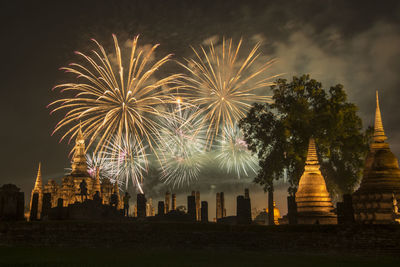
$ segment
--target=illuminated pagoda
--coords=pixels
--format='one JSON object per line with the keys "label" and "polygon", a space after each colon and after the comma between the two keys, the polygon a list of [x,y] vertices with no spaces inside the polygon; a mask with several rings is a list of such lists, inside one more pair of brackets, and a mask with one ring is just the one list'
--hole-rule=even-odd
{"label": "illuminated pagoda", "polygon": [[[82,198],[80,190],[80,185],[83,180],[85,180],[87,187],[87,199],[92,200],[97,190],[102,198],[102,203],[108,205],[110,204],[110,199],[113,192],[117,194],[119,200],[118,209],[122,209],[123,206],[117,183],[113,184],[107,178],[100,182],[99,172],[96,173],[96,177],[92,179],[87,170],[87,166],[85,148],[85,141],[81,129],[80,129],[76,138],[76,142],[72,162],[72,170],[70,174],[63,177],[62,179],[61,186],[56,183],[54,179],[49,179],[47,183],[42,186],[41,170],[39,164],[39,168],[35,184],[32,194],[37,193],[39,194],[38,212],[38,218],[40,218],[40,212],[42,208],[42,204],[43,194],[47,193],[51,193],[51,207],[56,207],[59,199],[63,199],[63,206],[66,207],[77,202],[82,202]],[[31,204],[30,203],[32,209],[32,202]]]}
{"label": "illuminated pagoda", "polygon": [[314,139],[310,137],[307,157],[304,172],[300,179],[298,189],[295,196],[295,200],[297,205],[297,212],[298,216],[297,220],[299,224],[337,224],[337,216],[331,211],[334,209],[332,203],[329,193],[327,190],[325,180],[321,173]]}
{"label": "illuminated pagoda", "polygon": [[373,140],[366,158],[363,176],[359,189],[353,194],[352,198],[356,222],[362,223],[381,224],[389,224],[398,220],[398,211],[397,200],[400,196],[400,171],[397,159],[391,151],[388,143],[384,141],[387,139],[383,127],[379,105],[378,92],[376,92],[376,107],[374,131]]}
{"label": "illuminated pagoda", "polygon": [[[274,215],[274,223],[275,225],[279,225],[279,219],[281,219],[280,210],[276,207],[276,203],[277,202],[273,201]],[[268,208],[267,207],[265,211],[268,215],[269,213]]]}

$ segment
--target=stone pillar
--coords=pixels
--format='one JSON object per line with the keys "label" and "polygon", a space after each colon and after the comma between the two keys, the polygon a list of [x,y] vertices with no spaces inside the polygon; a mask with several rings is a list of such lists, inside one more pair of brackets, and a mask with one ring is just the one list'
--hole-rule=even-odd
{"label": "stone pillar", "polygon": [[149,200],[147,204],[146,205],[146,216],[151,217],[149,216],[153,216],[152,213],[153,215],[153,211],[152,198],[149,198]]}
{"label": "stone pillar", "polygon": [[208,222],[208,202],[206,201],[202,201],[201,204],[201,222]]}
{"label": "stone pillar", "polygon": [[343,215],[344,223],[349,224],[354,223],[354,213],[353,204],[353,200],[350,194],[344,194],[343,197]]}
{"label": "stone pillar", "polygon": [[224,192],[220,192],[220,196],[221,200],[220,201],[221,203],[222,217],[226,217],[226,210],[225,205]]}
{"label": "stone pillar", "polygon": [[42,208],[41,219],[43,219],[49,215],[51,207],[51,193],[44,193],[43,196],[43,204]]}
{"label": "stone pillar", "polygon": [[176,194],[173,193],[172,196],[172,205],[171,209],[175,211],[176,209]]}
{"label": "stone pillar", "polygon": [[250,198],[246,198],[245,196],[241,195],[239,196],[237,196],[237,223],[240,224],[251,224],[252,219],[251,216],[251,209]]}
{"label": "stone pillar", "polygon": [[195,196],[191,195],[192,196],[188,196],[187,199],[188,213],[192,221],[196,221],[196,209]]}
{"label": "stone pillar", "polygon": [[220,219],[221,217],[222,219],[222,215],[221,202],[220,193],[218,193],[220,192],[216,193],[216,220]]}
{"label": "stone pillar", "polygon": [[165,214],[165,210],[164,203],[163,201],[159,201],[158,204],[158,215],[163,215]]}
{"label": "stone pillar", "polygon": [[24,220],[24,192],[19,192],[20,190],[18,187],[12,184],[4,184],[0,189],[0,220],[11,220],[9,221]]}
{"label": "stone pillar", "polygon": [[64,202],[62,198],[58,198],[57,201],[57,219],[63,219],[64,215],[63,217],[63,203],[64,205],[63,201]]}
{"label": "stone pillar", "polygon": [[137,217],[146,217],[146,203],[147,201],[144,194],[137,194]]}
{"label": "stone pillar", "polygon": [[137,207],[137,203],[136,203],[133,208],[133,217],[138,217],[137,214],[138,214],[137,211],[138,210]]}
{"label": "stone pillar", "polygon": [[225,217],[226,217],[226,211],[225,207],[224,194],[223,192],[220,192],[216,194],[216,219],[218,222],[218,219]]}
{"label": "stone pillar", "polygon": [[342,202],[338,202],[336,203],[337,207],[336,205],[337,209],[336,207],[337,213],[337,223],[339,224],[343,224],[345,223],[344,214],[344,203]]}
{"label": "stone pillar", "polygon": [[196,208],[196,220],[199,221],[201,220],[201,213],[200,198],[200,192],[198,191],[197,190],[195,194]]}
{"label": "stone pillar", "polygon": [[30,216],[29,220],[32,221],[38,220],[38,213],[39,197],[39,193],[34,193],[32,196],[31,205]]}
{"label": "stone pillar", "polygon": [[298,224],[297,223],[297,205],[294,196],[289,196],[287,197],[288,215],[288,220],[290,225]]}
{"label": "stone pillar", "polygon": [[166,192],[165,199],[165,203],[164,201],[165,207],[165,214],[167,214],[170,210],[170,197],[171,199],[170,194],[170,192]]}

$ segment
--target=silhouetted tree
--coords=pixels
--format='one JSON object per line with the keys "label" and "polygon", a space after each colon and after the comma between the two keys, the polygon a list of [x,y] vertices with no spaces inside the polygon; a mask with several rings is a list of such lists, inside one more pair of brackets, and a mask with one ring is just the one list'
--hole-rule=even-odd
{"label": "silhouetted tree", "polygon": [[273,209],[272,203],[273,197],[273,180],[282,178],[286,172],[290,185],[289,193],[293,195],[296,191],[299,180],[304,170],[309,138],[313,136],[316,141],[322,172],[327,182],[328,188],[332,194],[347,193],[352,192],[360,179],[365,155],[368,149],[368,140],[371,133],[371,126],[365,133],[362,129],[362,122],[357,113],[357,105],[347,102],[347,97],[342,85],[332,86],[328,91],[324,90],[321,83],[309,77],[309,75],[304,75],[300,77],[294,77],[289,84],[286,79],[278,79],[275,86],[272,86],[274,104],[254,104],[247,116],[241,120],[240,126],[244,133],[244,136],[250,150],[258,155],[260,168],[258,175],[255,179],[256,183],[264,186],[264,190],[269,192],[269,210]]}

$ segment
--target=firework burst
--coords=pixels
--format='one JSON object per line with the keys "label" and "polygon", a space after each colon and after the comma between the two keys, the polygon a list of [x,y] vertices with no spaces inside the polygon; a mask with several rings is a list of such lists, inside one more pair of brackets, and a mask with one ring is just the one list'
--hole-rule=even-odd
{"label": "firework burst", "polygon": [[250,52],[247,57],[240,58],[239,51],[242,43],[241,39],[236,47],[232,43],[232,39],[228,40],[223,39],[221,48],[214,47],[212,42],[207,52],[204,47],[200,47],[200,51],[193,50],[195,54],[195,58],[186,60],[186,65],[181,64],[191,75],[185,78],[188,90],[187,96],[193,104],[200,107],[198,112],[203,118],[203,123],[207,125],[207,136],[208,144],[211,145],[213,140],[224,127],[233,127],[235,122],[239,121],[246,113],[254,102],[271,102],[271,96],[259,95],[255,92],[259,89],[267,87],[273,84],[271,80],[277,76],[268,76],[266,73],[275,60],[271,60],[261,65],[256,66],[255,62],[261,57],[258,51],[260,44],[257,44]]}
{"label": "firework burst", "polygon": [[197,179],[203,165],[206,139],[205,138],[205,132],[202,126],[202,122],[198,117],[192,116],[197,113],[195,107],[189,107],[183,108],[179,98],[177,108],[171,111],[170,116],[164,118],[162,122],[162,127],[160,135],[159,148],[161,153],[160,162],[161,180],[166,183],[176,187],[182,186],[191,182]]}
{"label": "firework burst", "polygon": [[[88,153],[85,155],[86,159],[87,167],[87,171],[90,177],[95,179],[98,171],[100,179],[106,178],[110,178],[114,177],[115,173],[109,161],[105,156],[105,153],[98,153],[96,154],[94,153],[90,154]],[[69,175],[73,169],[69,168],[65,168],[66,174]]]}
{"label": "firework burst", "polygon": [[92,51],[93,55],[89,56],[82,53],[76,52],[86,62],[82,64],[73,63],[61,69],[76,75],[77,79],[75,82],[58,85],[54,87],[64,92],[71,92],[73,96],[54,101],[48,106],[55,106],[51,112],[62,110],[67,113],[56,126],[53,133],[63,129],[67,129],[60,141],[70,135],[70,140],[78,133],[80,120],[85,137],[89,138],[88,148],[95,143],[95,152],[100,151],[110,142],[111,138],[116,138],[118,146],[133,139],[142,151],[144,140],[151,148],[159,129],[157,119],[165,115],[160,106],[175,100],[170,94],[179,87],[176,82],[180,75],[175,73],[159,80],[155,75],[158,69],[170,60],[171,54],[153,63],[152,58],[158,45],[154,45],[147,51],[138,47],[138,37],[134,38],[131,45],[131,52],[127,68],[124,68],[123,60],[116,36],[113,35],[115,50],[113,57],[109,57],[103,47],[96,40],[92,40],[97,46],[97,51]]}
{"label": "firework burst", "polygon": [[129,135],[129,140],[122,139],[121,143],[118,137],[113,137],[107,145],[106,145],[103,153],[105,156],[105,160],[107,163],[108,168],[113,175],[110,179],[113,182],[117,182],[121,187],[124,186],[126,190],[130,179],[140,193],[143,193],[142,183],[143,185],[143,174],[147,172],[148,166],[146,150],[146,146],[136,143],[136,139]]}
{"label": "firework burst", "polygon": [[89,174],[94,179],[99,171],[99,175],[100,179],[105,178],[110,178],[114,176],[113,170],[111,166],[106,158],[104,153],[99,153],[97,154],[94,153],[90,154],[86,154],[87,170]]}
{"label": "firework burst", "polygon": [[255,174],[257,172],[258,164],[257,157],[248,150],[247,145],[243,138],[243,135],[239,127],[235,124],[233,128],[227,127],[224,128],[223,133],[219,137],[217,148],[216,150],[217,154],[216,158],[220,163],[220,167],[225,170],[229,173],[234,172],[239,179],[242,175],[248,176],[251,172]]}

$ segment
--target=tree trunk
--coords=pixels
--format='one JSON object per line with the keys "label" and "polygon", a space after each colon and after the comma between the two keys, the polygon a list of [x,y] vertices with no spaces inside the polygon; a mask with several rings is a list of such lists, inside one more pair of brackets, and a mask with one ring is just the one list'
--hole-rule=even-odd
{"label": "tree trunk", "polygon": [[272,182],[268,189],[268,224],[270,225],[274,225],[274,208],[273,201],[274,203],[273,193],[274,189],[273,186],[273,182]]}

